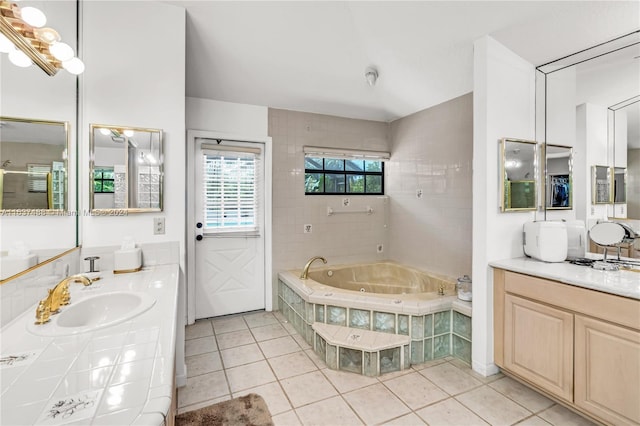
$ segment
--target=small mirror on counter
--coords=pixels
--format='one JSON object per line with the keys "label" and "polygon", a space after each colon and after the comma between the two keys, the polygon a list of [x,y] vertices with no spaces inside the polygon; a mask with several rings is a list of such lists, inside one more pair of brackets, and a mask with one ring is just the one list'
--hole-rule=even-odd
{"label": "small mirror on counter", "polygon": [[501,178],[501,211],[519,211],[536,210],[537,194],[536,196],[537,178],[537,143],[533,141],[506,138],[501,140],[501,168],[500,172]]}
{"label": "small mirror on counter", "polygon": [[545,191],[545,209],[572,209],[573,190],[572,169],[572,147],[547,144],[544,147],[544,164],[545,170],[544,174],[545,180],[544,193]]}
{"label": "small mirror on counter", "polygon": [[610,175],[610,168],[606,166],[592,166],[592,204],[607,204],[611,203],[611,197],[610,184],[611,180]]}
{"label": "small mirror on counter", "polygon": [[90,166],[91,192],[91,207],[93,211],[108,210],[118,210],[133,212],[162,211],[162,199],[163,169],[162,130],[108,125],[91,124],[90,128],[91,136],[91,162]]}
{"label": "small mirror on counter", "polygon": [[613,193],[614,203],[627,203],[626,190],[626,181],[627,169],[622,167],[615,167],[613,175]]}
{"label": "small mirror on counter", "polygon": [[7,117],[0,117],[0,210],[20,210],[28,214],[45,214],[68,209],[67,190],[67,161],[69,141],[69,124],[65,122]]}

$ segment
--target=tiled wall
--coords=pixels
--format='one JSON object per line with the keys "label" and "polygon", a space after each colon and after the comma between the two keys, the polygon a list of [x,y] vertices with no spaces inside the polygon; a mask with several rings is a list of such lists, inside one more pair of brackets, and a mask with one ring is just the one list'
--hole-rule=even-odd
{"label": "tiled wall", "polygon": [[[348,209],[362,210],[369,206],[375,210],[373,214],[348,214],[327,216],[327,206],[340,210],[341,196],[304,196],[304,145],[313,146],[389,151],[388,123],[353,119],[285,110],[269,109],[269,134],[273,142],[273,282],[275,287],[278,271],[301,268],[312,255],[323,255],[332,264],[389,259],[387,248],[387,238],[388,198],[372,196],[349,196],[351,203]],[[303,233],[305,224],[312,224],[312,233]],[[378,244],[383,244],[384,252],[379,254],[376,250]],[[278,306],[276,296],[274,291],[274,306]]]}
{"label": "tiled wall", "polygon": [[[390,258],[418,268],[454,277],[471,274],[472,248],[472,180],[473,128],[472,94],[470,93],[395,121],[391,123],[391,159],[386,166],[386,191],[390,199]],[[419,199],[416,193],[419,189],[422,193]]]}

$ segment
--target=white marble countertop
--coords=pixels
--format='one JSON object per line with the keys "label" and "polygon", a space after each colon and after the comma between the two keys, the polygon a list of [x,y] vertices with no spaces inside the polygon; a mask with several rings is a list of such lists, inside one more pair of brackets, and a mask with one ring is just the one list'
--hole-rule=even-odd
{"label": "white marble countertop", "polygon": [[111,292],[143,292],[156,300],[151,308],[130,320],[89,332],[54,337],[45,335],[48,324],[41,325],[44,336],[36,335],[29,331],[35,319],[35,305],[0,330],[0,424],[41,424],[46,425],[69,424],[77,425],[98,424],[123,425],[162,424],[170,406],[173,393],[177,304],[179,273],[178,264],[152,266],[136,273],[116,275],[103,273],[102,278],[87,287],[74,283],[70,283],[71,305],[61,307],[62,312],[84,298]]}
{"label": "white marble countertop", "polygon": [[576,286],[640,300],[640,273],[626,270],[612,271],[603,271],[584,266],[575,265],[568,262],[550,263],[540,261],[525,257],[515,258],[489,262],[492,267],[548,279]]}

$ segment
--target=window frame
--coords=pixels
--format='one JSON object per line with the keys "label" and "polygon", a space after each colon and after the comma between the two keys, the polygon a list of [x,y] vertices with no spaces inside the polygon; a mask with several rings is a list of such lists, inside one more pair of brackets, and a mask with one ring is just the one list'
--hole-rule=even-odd
{"label": "window frame", "polygon": [[[106,166],[101,167],[99,166],[94,166],[92,180],[93,194],[115,194],[115,171],[114,167]],[[104,177],[99,178],[95,178],[95,172],[99,170],[102,174],[104,176],[104,172],[110,172],[114,173],[114,179],[105,179]],[[113,182],[113,191],[104,191],[104,183],[105,181],[109,182]],[[101,190],[96,192],[95,182],[100,180],[101,184]]]}
{"label": "window frame", "polygon": [[[322,169],[307,169],[305,165],[305,178],[307,174],[322,174],[324,178],[322,179],[323,187],[323,192],[307,192],[305,186],[305,195],[352,195],[375,196],[380,196],[385,194],[384,178],[385,162],[384,158],[374,158],[350,157],[336,158],[336,156],[327,155],[321,156],[315,156],[311,153],[305,153],[304,159],[306,166],[306,159],[309,157],[322,159]],[[355,160],[372,161],[380,161],[382,170],[373,172],[364,170],[362,171],[353,171],[347,170],[346,162]],[[345,192],[327,192],[324,190],[326,186],[326,175],[341,176],[345,176]],[[348,176],[363,176],[364,182],[364,192],[351,192],[347,191],[347,182]],[[379,176],[381,179],[381,192],[366,192],[366,184],[367,176]],[[338,160],[343,162],[343,170],[338,170],[326,169],[325,161],[328,159],[333,160]]]}

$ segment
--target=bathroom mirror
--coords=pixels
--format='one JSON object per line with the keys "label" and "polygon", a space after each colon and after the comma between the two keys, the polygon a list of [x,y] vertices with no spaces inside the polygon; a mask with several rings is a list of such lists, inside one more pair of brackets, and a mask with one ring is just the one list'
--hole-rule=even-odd
{"label": "bathroom mirror", "polygon": [[163,161],[162,140],[162,130],[154,129],[92,124],[90,128],[91,137],[90,144],[90,167],[91,209],[95,212],[105,211],[150,212],[162,210]]}
{"label": "bathroom mirror", "polygon": [[613,178],[613,200],[615,204],[626,203],[627,198],[626,195],[627,194],[626,187],[626,181],[627,171],[626,167],[614,167]]}
{"label": "bathroom mirror", "polygon": [[592,183],[592,204],[607,204],[611,203],[611,171],[609,167],[596,165],[592,167],[591,181]]}
{"label": "bathroom mirror", "polygon": [[501,140],[501,149],[500,174],[502,178],[501,183],[501,211],[505,212],[510,211],[519,211],[536,210],[537,195],[536,191],[537,183],[537,143],[533,141],[505,138]]}
{"label": "bathroom mirror", "polygon": [[544,178],[545,182],[544,189],[545,209],[573,209],[572,172],[572,148],[567,146],[544,144]]}
{"label": "bathroom mirror", "polygon": [[67,194],[67,164],[69,145],[69,123],[63,122],[9,117],[0,117],[0,210],[20,210],[29,215],[42,215],[68,209]]}

